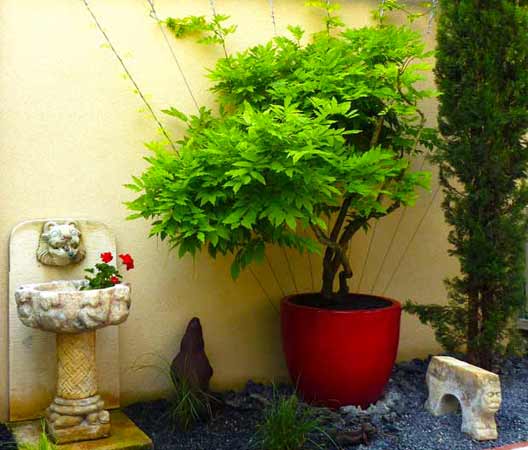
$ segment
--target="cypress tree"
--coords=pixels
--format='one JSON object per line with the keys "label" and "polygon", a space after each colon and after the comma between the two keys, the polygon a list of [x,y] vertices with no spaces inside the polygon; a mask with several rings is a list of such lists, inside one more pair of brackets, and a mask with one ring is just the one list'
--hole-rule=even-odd
{"label": "cypress tree", "polygon": [[439,125],[442,141],[434,151],[433,158],[438,165],[444,196],[443,207],[447,223],[452,227],[449,234],[450,253],[460,260],[460,275],[446,282],[449,294],[448,305],[421,305],[407,303],[407,311],[418,314],[421,321],[432,325],[439,342],[449,351],[466,349],[469,361],[487,369],[493,369],[497,360],[515,340],[515,320],[525,301],[524,256],[527,226],[528,187],[526,182],[528,163],[528,26],[527,1],[497,0],[441,0],[438,33],[437,63],[435,73],[440,96]]}

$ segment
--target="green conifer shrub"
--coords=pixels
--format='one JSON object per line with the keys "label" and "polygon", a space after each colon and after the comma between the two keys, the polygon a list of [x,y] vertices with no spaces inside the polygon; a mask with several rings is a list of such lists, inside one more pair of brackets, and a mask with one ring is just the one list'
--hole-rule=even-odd
{"label": "green conifer shrub", "polygon": [[452,227],[449,235],[450,253],[460,260],[460,275],[447,281],[449,300],[446,306],[407,304],[407,310],[417,314],[421,320],[434,328],[438,341],[449,351],[466,349],[470,361],[484,368],[491,369],[497,358],[504,353],[515,335],[512,325],[525,301],[524,256],[527,226],[528,187],[526,181],[528,162],[527,134],[528,130],[528,16],[525,4],[510,0],[440,0],[436,78],[440,93],[439,128],[444,140],[434,151],[434,158],[439,167],[444,196],[443,207],[447,223]]}

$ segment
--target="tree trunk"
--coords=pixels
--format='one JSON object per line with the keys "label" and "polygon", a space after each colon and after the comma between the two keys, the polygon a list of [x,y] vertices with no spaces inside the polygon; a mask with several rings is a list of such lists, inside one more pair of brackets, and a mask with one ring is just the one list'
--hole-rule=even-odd
{"label": "tree trunk", "polygon": [[[494,360],[493,343],[483,341],[482,338],[486,330],[481,327],[480,330],[480,343],[479,366],[487,370],[493,370],[493,366]],[[494,296],[488,287],[481,295],[481,302],[482,324],[489,324],[492,319],[493,312]]]}
{"label": "tree trunk", "polygon": [[480,363],[478,339],[479,335],[479,295],[478,291],[469,292],[468,299],[467,333],[467,349],[468,359],[471,364],[479,365]]}
{"label": "tree trunk", "polygon": [[334,297],[333,290],[333,286],[337,271],[332,265],[330,260],[330,264],[323,264],[323,276],[321,293],[322,297],[326,300],[330,300]]}

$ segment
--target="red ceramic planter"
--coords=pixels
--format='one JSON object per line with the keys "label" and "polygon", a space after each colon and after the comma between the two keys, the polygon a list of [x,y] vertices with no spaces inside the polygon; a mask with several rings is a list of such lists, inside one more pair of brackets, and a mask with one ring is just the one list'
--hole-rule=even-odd
{"label": "red ceramic planter", "polygon": [[379,399],[387,383],[395,361],[399,340],[401,305],[395,300],[380,297],[368,296],[389,301],[387,306],[379,309],[349,310],[330,310],[293,303],[297,295],[283,298],[281,311],[282,344],[292,382],[297,385],[297,389],[306,401],[335,408],[346,405],[358,405],[365,407]]}

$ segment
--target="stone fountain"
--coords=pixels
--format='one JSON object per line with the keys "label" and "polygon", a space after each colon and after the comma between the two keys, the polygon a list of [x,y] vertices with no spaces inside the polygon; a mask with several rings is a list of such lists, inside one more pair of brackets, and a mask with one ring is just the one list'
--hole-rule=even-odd
{"label": "stone fountain", "polygon": [[[128,318],[130,306],[130,286],[124,282],[105,289],[85,290],[88,281],[80,279],[86,266],[91,266],[99,260],[101,252],[110,251],[116,255],[115,238],[103,224],[86,220],[52,219],[23,222],[14,229],[10,242],[10,294],[14,308],[10,309],[10,418],[18,421],[36,418],[44,414],[47,430],[55,442],[59,444],[104,438],[110,435],[110,415],[105,406],[118,407],[119,385],[113,382],[118,376],[117,334],[103,328],[122,323]],[[32,422],[16,422],[15,434],[19,443],[24,442],[26,430],[30,431],[41,422],[37,420]],[[130,430],[133,425],[122,413],[116,412],[111,415],[116,418],[115,439],[122,439],[122,423]],[[96,358],[96,332],[99,328],[101,341],[97,346],[97,363]],[[56,348],[56,368],[50,354]],[[55,345],[51,345],[49,338],[51,333],[55,334]],[[55,281],[65,277],[71,280]],[[96,367],[101,369],[98,378]],[[98,381],[103,388],[99,392]]]}
{"label": "stone fountain", "polygon": [[56,334],[57,352],[57,388],[55,398],[46,411],[46,423],[48,430],[55,442],[62,443],[101,438],[110,435],[110,416],[98,394],[96,372],[95,346],[97,329],[112,325],[118,325],[127,319],[130,306],[130,286],[126,284],[118,284],[110,288],[94,290],[81,290],[85,285],[85,280],[73,280],[23,285],[16,290],[15,295],[20,320],[27,326]]}

